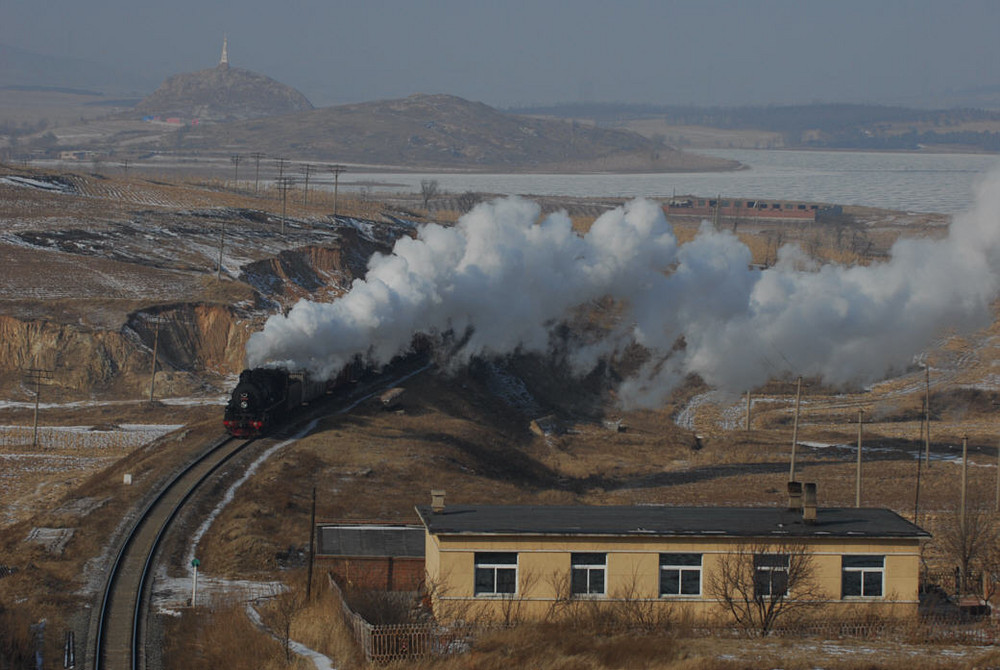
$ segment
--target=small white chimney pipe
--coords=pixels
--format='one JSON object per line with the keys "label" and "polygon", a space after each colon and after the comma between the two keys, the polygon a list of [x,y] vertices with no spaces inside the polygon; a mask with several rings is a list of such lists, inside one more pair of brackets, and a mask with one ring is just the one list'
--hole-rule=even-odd
{"label": "small white chimney pipe", "polygon": [[441,513],[445,508],[445,502],[446,490],[431,490],[431,508],[434,513]]}

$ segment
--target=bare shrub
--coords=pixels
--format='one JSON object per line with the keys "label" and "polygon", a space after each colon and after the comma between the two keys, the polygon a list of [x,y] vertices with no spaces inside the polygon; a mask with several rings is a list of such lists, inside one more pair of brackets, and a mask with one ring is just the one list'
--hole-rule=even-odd
{"label": "bare shrub", "polygon": [[168,621],[165,633],[164,670],[213,670],[219,668],[230,670],[268,670],[289,667],[280,643],[252,623],[247,616],[242,603],[235,601],[207,608],[200,608],[185,611],[178,619]]}
{"label": "bare shrub", "polygon": [[942,551],[959,569],[959,590],[966,593],[970,587],[970,576],[974,570],[991,571],[1000,566],[1000,557],[995,556],[1000,533],[993,515],[984,504],[968,506],[963,519],[960,509],[954,508],[943,515],[935,536]]}
{"label": "bare shrub", "polygon": [[345,591],[344,596],[350,608],[371,624],[378,625],[390,625],[422,622],[419,607],[419,600],[416,594],[407,592],[389,591],[370,589],[353,588]]}
{"label": "bare shrub", "polygon": [[26,611],[18,609],[7,609],[0,605],[0,668],[17,668],[32,667],[34,645],[30,617]]}
{"label": "bare shrub", "polygon": [[732,552],[720,556],[717,569],[709,573],[707,580],[707,590],[731,616],[739,628],[749,634],[767,636],[779,621],[793,623],[807,611],[819,607],[826,599],[816,583],[812,558],[801,543],[790,542],[777,544],[749,541],[736,545]]}

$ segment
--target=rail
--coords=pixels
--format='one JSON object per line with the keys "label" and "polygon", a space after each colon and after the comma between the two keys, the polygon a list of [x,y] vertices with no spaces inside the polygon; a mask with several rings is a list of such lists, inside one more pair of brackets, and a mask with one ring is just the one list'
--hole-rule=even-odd
{"label": "rail", "polygon": [[[160,489],[142,511],[130,529],[111,566],[103,593],[94,640],[94,669],[101,670],[112,667],[107,658],[109,629],[115,608],[120,610],[131,601],[131,629],[128,645],[129,662],[125,665],[132,670],[137,670],[142,653],[142,617],[144,601],[143,595],[147,590],[154,557],[167,530],[181,509],[202,483],[253,440],[244,441],[236,447],[237,438],[225,437],[169,479]],[[157,523],[157,516],[160,524],[151,542],[140,550],[144,553],[141,572],[137,581],[127,587],[127,592],[117,593],[130,562],[137,561],[139,557],[128,557],[129,552],[137,545],[140,534],[147,529],[148,523]],[[168,509],[164,507],[170,494],[174,494],[185,482],[188,488]],[[199,468],[205,469],[200,474],[196,472]]]}

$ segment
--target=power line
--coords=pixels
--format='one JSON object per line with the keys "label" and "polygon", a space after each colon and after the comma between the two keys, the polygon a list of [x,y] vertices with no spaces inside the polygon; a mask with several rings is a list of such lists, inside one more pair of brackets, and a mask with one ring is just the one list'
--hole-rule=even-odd
{"label": "power line", "polygon": [[255,160],[255,183],[254,190],[255,196],[258,192],[259,180],[260,160],[267,155],[261,152],[254,152],[249,155]]}
{"label": "power line", "polygon": [[238,153],[231,156],[231,161],[234,166],[234,189],[238,189],[238,174],[239,164],[242,160],[242,156]]}
{"label": "power line", "polygon": [[339,175],[347,169],[343,166],[338,164],[339,165],[334,165],[329,168],[334,175],[335,182],[334,189],[334,219],[336,220],[338,213],[338,195]]}
{"label": "power line", "polygon": [[160,325],[166,322],[165,318],[159,315],[148,315],[145,320],[154,326],[154,340],[151,365],[149,395],[149,402],[153,404],[154,398],[155,377],[158,354],[158,341]]}
{"label": "power line", "polygon": [[25,370],[25,376],[28,382],[34,384],[35,388],[35,398],[33,428],[33,437],[32,446],[37,446],[38,442],[38,419],[40,399],[40,388],[42,381],[51,381],[53,372],[52,370],[41,368],[30,368]]}
{"label": "power line", "polygon": [[310,173],[314,166],[308,163],[306,163],[301,165],[301,170],[304,174],[304,187],[303,206],[308,206],[308,197],[309,181]]}
{"label": "power line", "polygon": [[287,191],[294,183],[294,178],[286,176],[277,178],[277,186],[281,194],[282,203],[281,226],[280,232],[284,235],[286,218],[286,213]]}

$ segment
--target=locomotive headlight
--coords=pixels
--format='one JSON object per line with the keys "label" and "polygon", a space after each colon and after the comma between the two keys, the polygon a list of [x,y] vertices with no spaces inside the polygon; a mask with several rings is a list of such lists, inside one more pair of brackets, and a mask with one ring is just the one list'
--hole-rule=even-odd
{"label": "locomotive headlight", "polygon": [[241,402],[240,405],[242,409],[247,409],[248,407],[248,402],[244,400],[244,401]]}

